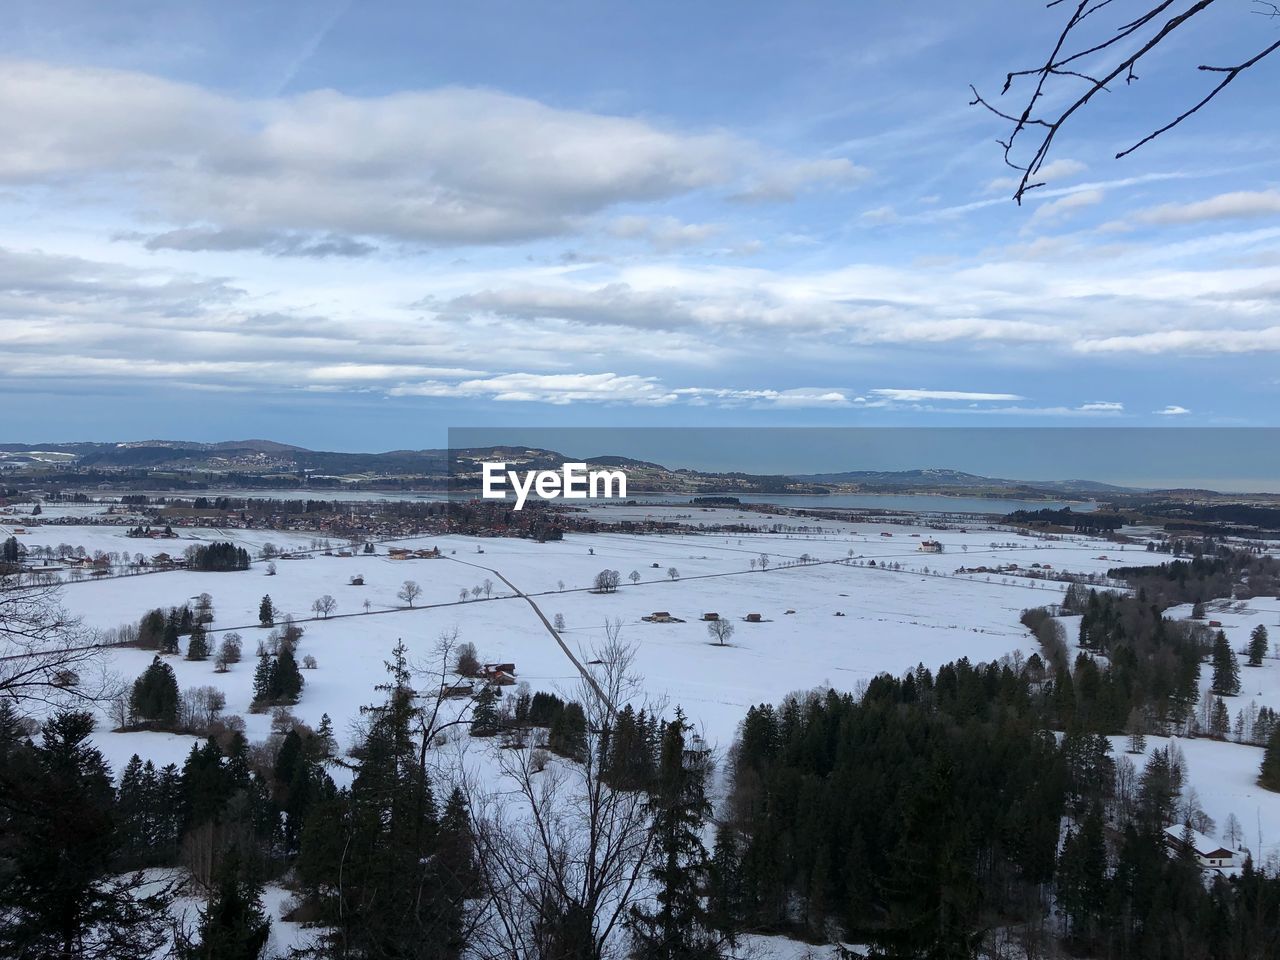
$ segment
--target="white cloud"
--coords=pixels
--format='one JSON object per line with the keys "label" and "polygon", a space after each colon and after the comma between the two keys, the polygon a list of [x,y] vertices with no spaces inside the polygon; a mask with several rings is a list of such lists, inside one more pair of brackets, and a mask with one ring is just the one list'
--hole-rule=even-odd
{"label": "white cloud", "polygon": [[1170,404],[1160,410],[1153,411],[1156,415],[1167,416],[1181,416],[1191,414],[1190,410],[1182,406]]}
{"label": "white cloud", "polygon": [[745,189],[733,195],[731,199],[750,203],[794,200],[800,193],[812,187],[822,185],[849,186],[860,184],[870,178],[872,173],[869,169],[855,164],[847,158],[829,158],[827,159],[804,160],[781,163],[759,176]]}
{"label": "white cloud", "polygon": [[1220,194],[1203,200],[1185,203],[1169,203],[1142,210],[1133,215],[1133,219],[1142,223],[1160,225],[1189,224],[1221,219],[1266,217],[1280,215],[1280,188],[1260,191],[1239,191]]}
{"label": "white cloud", "polygon": [[910,402],[934,400],[985,402],[1022,400],[1021,396],[1008,393],[980,392],[916,389],[880,388],[869,391],[872,395],[893,401]]}
{"label": "white cloud", "polygon": [[1105,198],[1105,192],[1100,189],[1083,189],[1065,195],[1057,199],[1044,202],[1036,207],[1030,219],[1031,223],[1053,222],[1069,216],[1082,208],[1098,204]]}
{"label": "white cloud", "polygon": [[1120,402],[1106,401],[1091,401],[1080,405],[1077,409],[1082,412],[1122,412],[1124,409],[1124,404]]}
{"label": "white cloud", "polygon": [[861,214],[861,219],[865,222],[873,224],[886,224],[898,221],[898,215],[893,206],[886,204],[866,211]]}
{"label": "white cloud", "polygon": [[[20,186],[116,177],[116,194],[181,226],[148,240],[156,248],[223,250],[261,245],[271,252],[319,255],[365,252],[363,237],[428,244],[503,243],[567,233],[587,217],[616,205],[665,199],[713,186],[732,188],[746,182],[744,197],[782,200],[812,186],[856,183],[867,173],[845,158],[808,160],[774,156],[724,132],[694,133],[665,129],[644,120],[555,108],[530,99],[482,89],[442,88],[360,98],[325,89],[288,97],[244,100],[139,73],[9,61],[0,63],[0,129],[5,130],[5,148],[0,154],[0,182]],[[310,234],[320,235],[319,248],[308,243]],[[358,245],[343,248],[333,234]]]}
{"label": "white cloud", "polygon": [[715,224],[685,223],[671,216],[655,217],[630,215],[614,219],[608,226],[608,230],[613,236],[625,239],[640,239],[648,242],[660,252],[704,243],[722,231],[722,226]]}

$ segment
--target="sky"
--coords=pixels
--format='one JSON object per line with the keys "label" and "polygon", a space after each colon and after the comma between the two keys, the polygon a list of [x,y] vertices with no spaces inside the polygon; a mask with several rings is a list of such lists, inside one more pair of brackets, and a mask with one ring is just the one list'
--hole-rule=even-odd
{"label": "sky", "polygon": [[1019,207],[998,143],[1007,125],[970,102],[970,83],[994,98],[1008,70],[1032,65],[1058,30],[1064,10],[1005,0],[921,4],[480,2],[112,3],[11,0],[0,42],[0,396],[5,441],[269,438],[327,450],[440,447],[452,427],[1280,426],[1280,128],[1274,96],[1280,58],[1241,76],[1211,108],[1121,161],[1113,155],[1178,113],[1207,89],[1196,63],[1237,63],[1280,28],[1240,3],[1222,5],[1143,67],[1138,83],[1110,90],[1056,140],[1041,187]]}

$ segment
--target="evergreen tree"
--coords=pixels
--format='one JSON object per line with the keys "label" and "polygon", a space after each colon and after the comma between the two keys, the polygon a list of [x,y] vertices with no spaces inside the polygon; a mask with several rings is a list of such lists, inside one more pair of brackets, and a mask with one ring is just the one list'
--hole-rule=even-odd
{"label": "evergreen tree", "polygon": [[1060,904],[1069,921],[1070,935],[1074,941],[1086,945],[1094,943],[1106,898],[1106,853],[1101,809],[1096,805],[1085,818],[1078,830],[1069,833],[1064,841],[1057,876],[1057,887]]}
{"label": "evergreen tree", "polygon": [[260,603],[259,612],[259,617],[260,625],[264,627],[269,627],[274,625],[276,613],[273,603],[269,595],[264,595]]}
{"label": "evergreen tree", "polygon": [[167,895],[143,892],[141,875],[119,878],[113,869],[119,840],[114,821],[114,794],[109,769],[101,753],[89,743],[95,723],[92,713],[59,711],[43,725],[42,745],[11,745],[0,767],[0,796],[4,797],[3,871],[0,875],[0,956],[38,960],[70,958],[93,960],[148,956],[165,941]]}
{"label": "evergreen tree", "polygon": [[1210,737],[1221,740],[1226,738],[1230,731],[1230,715],[1225,703],[1221,697],[1215,697],[1211,709],[1208,732]]}
{"label": "evergreen tree", "polygon": [[233,848],[222,860],[216,872],[216,882],[205,908],[200,914],[197,942],[183,951],[184,960],[258,960],[269,938],[271,923],[262,909],[261,885],[242,864],[240,856]]}
{"label": "evergreen tree", "polygon": [[173,655],[179,653],[179,640],[180,632],[179,619],[175,611],[167,618],[160,642],[160,653]]}
{"label": "evergreen tree", "polygon": [[630,923],[634,956],[638,960],[668,960],[717,957],[704,900],[709,859],[700,835],[711,812],[705,792],[705,770],[701,761],[687,758],[685,733],[688,728],[680,710],[663,731],[661,751],[649,805],[653,816],[654,862],[648,873],[654,884],[656,905],[651,911],[633,908]]}
{"label": "evergreen tree", "polygon": [[253,684],[253,700],[255,704],[265,704],[270,701],[276,688],[275,676],[275,662],[265,650],[261,653],[255,672]]}
{"label": "evergreen tree", "polygon": [[1269,640],[1266,626],[1259,624],[1251,631],[1248,646],[1248,665],[1257,667],[1261,665],[1268,652]]}
{"label": "evergreen tree", "polygon": [[1269,790],[1280,792],[1280,725],[1277,725],[1273,730],[1268,740],[1261,765],[1259,781],[1260,785]]}
{"label": "evergreen tree", "polygon": [[745,919],[745,908],[740,849],[736,832],[730,825],[722,824],[717,828],[713,850],[708,872],[708,923],[731,947],[736,946],[737,935]]}
{"label": "evergreen tree", "polygon": [[473,736],[488,736],[494,734],[498,731],[499,723],[497,704],[501,693],[494,684],[486,684],[477,695],[475,700],[470,731]]}
{"label": "evergreen tree", "polygon": [[143,674],[134,682],[130,699],[130,711],[135,720],[167,727],[176,724],[179,701],[178,683],[172,668],[157,656]]}
{"label": "evergreen tree", "polygon": [[209,646],[204,625],[197,621],[194,625],[188,641],[186,659],[192,661],[202,661],[207,659],[209,655]]}
{"label": "evergreen tree", "polygon": [[1212,652],[1213,672],[1212,691],[1219,696],[1233,696],[1239,693],[1240,686],[1238,661],[1228,642],[1225,632],[1219,630],[1215,636]]}
{"label": "evergreen tree", "polygon": [[575,701],[571,701],[554,715],[548,733],[548,748],[561,756],[573,759],[582,759],[586,748],[586,717],[581,705]]}

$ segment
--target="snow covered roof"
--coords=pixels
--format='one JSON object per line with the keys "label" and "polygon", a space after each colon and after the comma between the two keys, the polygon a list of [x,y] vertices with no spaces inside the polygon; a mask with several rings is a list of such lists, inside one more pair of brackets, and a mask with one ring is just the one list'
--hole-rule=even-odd
{"label": "snow covered roof", "polygon": [[1179,825],[1175,825],[1164,828],[1165,835],[1180,844],[1189,837],[1194,850],[1199,855],[1203,857],[1218,856],[1235,856],[1236,853],[1212,838],[1198,831]]}

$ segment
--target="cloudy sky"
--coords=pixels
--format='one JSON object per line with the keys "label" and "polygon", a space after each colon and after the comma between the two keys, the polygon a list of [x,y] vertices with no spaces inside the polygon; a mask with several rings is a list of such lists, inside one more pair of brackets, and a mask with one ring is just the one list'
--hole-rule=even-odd
{"label": "cloudy sky", "polygon": [[1280,423],[1280,130],[1273,96],[1280,60],[1241,77],[1215,108],[1121,162],[1111,157],[1191,102],[1207,81],[1194,64],[1238,62],[1280,26],[1234,5],[1146,66],[1138,85],[1113,91],[1056,145],[1045,186],[1018,208],[995,139],[1007,131],[969,101],[971,82],[987,93],[1043,51],[1061,15],[1037,3],[979,0],[965,4],[506,2],[111,3],[13,0],[0,36],[0,346],[6,440],[266,437],[334,450],[439,446],[448,427],[475,425],[1275,425]]}

